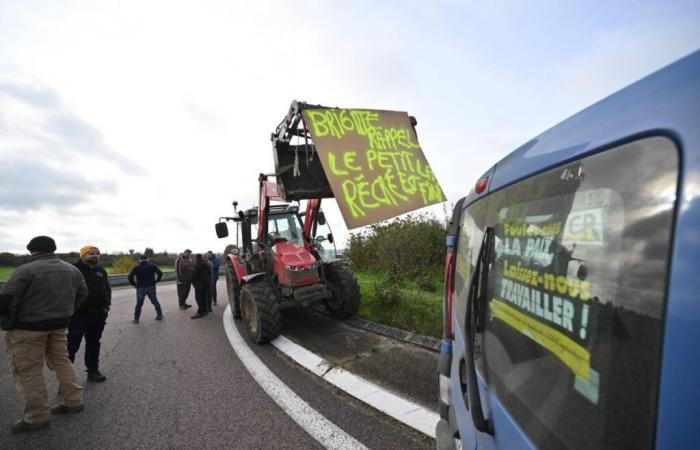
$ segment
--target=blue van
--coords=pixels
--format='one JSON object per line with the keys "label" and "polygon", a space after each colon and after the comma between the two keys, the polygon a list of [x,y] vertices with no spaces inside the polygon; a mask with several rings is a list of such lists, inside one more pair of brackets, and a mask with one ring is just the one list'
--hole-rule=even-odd
{"label": "blue van", "polygon": [[439,367],[440,420],[436,429],[438,449],[700,449],[700,50],[578,113],[530,141],[488,169],[469,195],[456,203],[447,240],[443,339]]}

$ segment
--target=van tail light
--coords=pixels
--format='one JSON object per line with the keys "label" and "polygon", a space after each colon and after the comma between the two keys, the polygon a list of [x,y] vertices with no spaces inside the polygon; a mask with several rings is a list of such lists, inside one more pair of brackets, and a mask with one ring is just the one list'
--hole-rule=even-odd
{"label": "van tail light", "polygon": [[446,241],[447,250],[445,260],[444,302],[443,306],[444,310],[444,322],[443,327],[444,337],[451,338],[453,334],[452,331],[453,294],[454,286],[454,278],[456,258],[455,248],[456,240],[456,236],[448,235]]}
{"label": "van tail light", "polygon": [[489,178],[490,177],[486,176],[477,181],[477,182],[475,186],[475,192],[476,194],[480,194],[485,191],[487,186],[488,186]]}

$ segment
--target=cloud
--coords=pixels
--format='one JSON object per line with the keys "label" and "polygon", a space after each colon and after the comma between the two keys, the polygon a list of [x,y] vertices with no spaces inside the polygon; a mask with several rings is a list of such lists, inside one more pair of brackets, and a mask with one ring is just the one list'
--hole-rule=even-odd
{"label": "cloud", "polygon": [[55,208],[71,208],[87,202],[92,194],[101,193],[115,193],[117,188],[115,183],[107,181],[92,183],[88,181],[80,175],[56,169],[42,162],[24,159],[11,159],[4,162],[0,167],[0,209],[22,212],[41,208],[45,206]]}
{"label": "cloud", "polygon": [[53,89],[34,83],[6,80],[0,82],[0,101],[0,117],[0,125],[5,143],[0,149],[22,149],[24,154],[29,150],[38,155],[49,153],[54,157],[63,157],[67,158],[84,157],[97,159],[115,164],[124,172],[130,175],[142,176],[147,175],[147,171],[135,161],[118,153],[106,143],[101,132],[68,108]]}
{"label": "cloud", "polygon": [[593,99],[600,99],[666,65],[698,49],[700,42],[700,30],[695,21],[677,18],[672,21],[665,21],[652,23],[634,24],[613,30],[602,30],[594,33],[594,37],[587,48],[560,66],[553,79],[554,96],[565,100],[574,109],[587,106]]}
{"label": "cloud", "polygon": [[57,95],[54,91],[34,85],[27,84],[21,85],[10,82],[5,82],[0,85],[0,92],[10,96],[21,102],[47,109],[57,109],[61,107],[60,101]]}
{"label": "cloud", "polygon": [[192,101],[183,101],[182,106],[185,111],[196,123],[215,130],[219,130],[223,128],[223,121],[198,104]]}

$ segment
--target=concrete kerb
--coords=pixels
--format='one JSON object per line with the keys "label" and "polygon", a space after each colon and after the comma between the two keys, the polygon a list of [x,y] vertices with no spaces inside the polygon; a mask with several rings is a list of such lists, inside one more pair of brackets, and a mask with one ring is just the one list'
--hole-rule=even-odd
{"label": "concrete kerb", "polygon": [[[440,352],[440,340],[431,336],[417,335],[401,329],[396,328],[357,317],[353,317],[343,320],[343,323],[351,326],[405,342],[410,343],[435,352]],[[323,315],[328,316],[322,307],[312,307],[313,311]]]}
{"label": "concrete kerb", "polygon": [[365,450],[366,447],[318,412],[302,399],[276,376],[255,354],[238,332],[230,310],[230,305],[227,305],[222,318],[225,332],[233,350],[254,379],[272,399],[294,421],[321,444],[324,448],[343,450],[352,449]]}
{"label": "concrete kerb", "polygon": [[285,336],[280,336],[271,342],[278,350],[314,374],[347,393],[378,410],[411,427],[435,439],[435,429],[439,418],[438,414],[412,401],[406,399],[372,382],[339,367],[333,367],[330,362],[286,338]]}

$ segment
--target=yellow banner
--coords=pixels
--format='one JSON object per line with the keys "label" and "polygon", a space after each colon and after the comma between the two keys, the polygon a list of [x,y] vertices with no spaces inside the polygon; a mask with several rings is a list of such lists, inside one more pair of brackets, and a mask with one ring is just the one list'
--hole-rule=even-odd
{"label": "yellow banner", "polygon": [[524,314],[500,300],[494,298],[489,304],[492,316],[502,320],[513,328],[529,337],[547,349],[555,355],[577,375],[584,379],[589,381],[590,353],[583,347],[562,333]]}
{"label": "yellow banner", "polygon": [[378,222],[430,205],[446,201],[445,196],[421,149],[407,113],[390,111],[346,109],[308,109],[303,111],[304,122],[308,128],[324,171],[346,224],[350,229]]}

